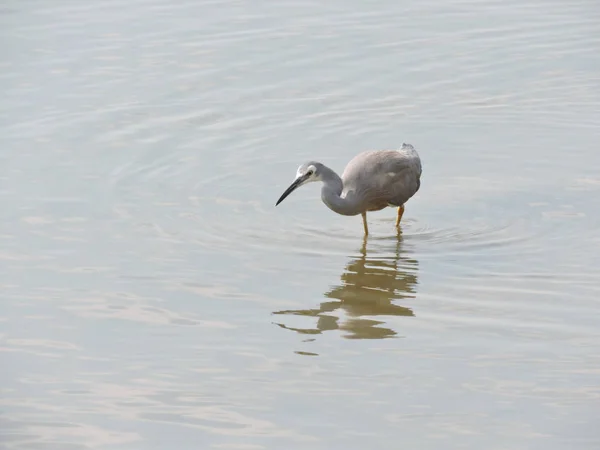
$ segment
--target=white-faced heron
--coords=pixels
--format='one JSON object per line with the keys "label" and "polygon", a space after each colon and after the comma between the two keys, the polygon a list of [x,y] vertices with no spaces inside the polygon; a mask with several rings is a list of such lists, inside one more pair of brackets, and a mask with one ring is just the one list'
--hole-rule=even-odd
{"label": "white-faced heron", "polygon": [[320,181],[324,184],[321,191],[321,197],[326,206],[338,214],[350,216],[361,214],[363,219],[364,231],[368,235],[366,215],[367,211],[378,211],[388,207],[397,207],[396,227],[398,227],[404,211],[404,205],[419,189],[422,170],[420,156],[411,144],[403,144],[399,150],[379,150],[362,152],[349,162],[340,178],[335,171],[317,161],[310,161],[303,164],[298,168],[295,180],[277,201],[276,206],[280,203],[292,192],[299,187],[310,182]]}

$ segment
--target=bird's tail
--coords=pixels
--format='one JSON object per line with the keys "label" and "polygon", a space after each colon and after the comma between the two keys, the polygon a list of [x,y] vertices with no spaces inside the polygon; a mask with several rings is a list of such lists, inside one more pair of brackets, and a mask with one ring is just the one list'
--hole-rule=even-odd
{"label": "bird's tail", "polygon": [[404,157],[412,161],[414,168],[419,175],[419,178],[422,172],[422,169],[420,157],[413,145],[407,143],[403,143],[401,147],[398,151],[402,153]]}
{"label": "bird's tail", "polygon": [[412,144],[407,143],[403,143],[401,147],[398,151],[408,156],[414,157],[418,157],[418,154],[416,150]]}

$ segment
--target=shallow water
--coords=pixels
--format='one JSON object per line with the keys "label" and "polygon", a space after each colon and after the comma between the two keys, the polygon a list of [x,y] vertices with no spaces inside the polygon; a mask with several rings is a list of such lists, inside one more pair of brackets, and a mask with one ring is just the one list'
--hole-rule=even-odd
{"label": "shallow water", "polygon": [[[592,1],[424,2],[220,2],[8,0],[0,8],[0,246],[2,303],[0,443],[9,449],[209,449],[460,449],[600,449],[600,174],[600,8]],[[415,145],[424,161],[421,191],[408,202],[400,235],[394,231],[394,210],[369,214],[370,236],[363,242],[361,219],[335,215],[321,203],[317,184],[301,188],[275,209],[274,204],[304,160],[317,159],[339,171],[359,150],[398,147],[403,141]]]}

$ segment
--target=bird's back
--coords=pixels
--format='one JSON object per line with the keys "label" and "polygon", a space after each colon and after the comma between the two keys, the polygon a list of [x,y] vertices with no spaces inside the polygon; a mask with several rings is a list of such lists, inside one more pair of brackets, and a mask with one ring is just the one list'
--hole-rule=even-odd
{"label": "bird's back", "polygon": [[420,179],[422,171],[420,157],[412,145],[404,143],[399,150],[378,150],[366,151],[359,154],[350,161],[342,174],[343,188],[342,196],[353,199],[356,203],[360,203],[365,210],[379,210],[391,205],[401,206],[417,192],[420,186]]}

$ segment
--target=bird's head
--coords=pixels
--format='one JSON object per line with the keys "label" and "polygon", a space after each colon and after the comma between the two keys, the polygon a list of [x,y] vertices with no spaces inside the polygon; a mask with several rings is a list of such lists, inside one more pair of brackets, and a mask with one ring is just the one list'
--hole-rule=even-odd
{"label": "bird's head", "polygon": [[310,161],[300,165],[297,171],[295,180],[291,184],[280,197],[276,204],[276,206],[280,203],[295,190],[299,187],[310,182],[321,181],[322,170],[323,164],[314,161]]}

